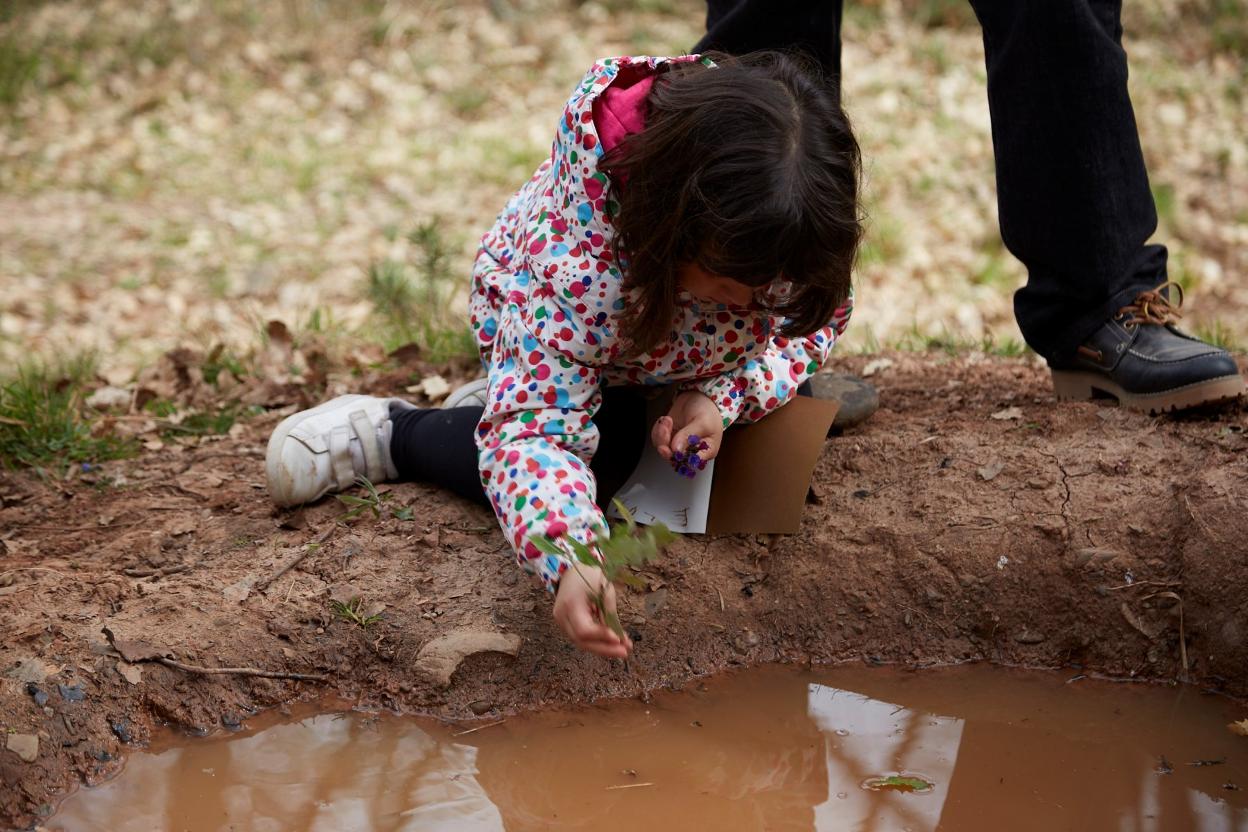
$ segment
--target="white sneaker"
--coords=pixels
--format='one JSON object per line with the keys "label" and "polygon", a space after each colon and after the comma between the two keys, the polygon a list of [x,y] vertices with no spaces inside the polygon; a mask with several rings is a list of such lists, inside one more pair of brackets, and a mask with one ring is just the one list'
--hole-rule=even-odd
{"label": "white sneaker", "polygon": [[470,406],[476,406],[485,407],[489,378],[482,378],[467,383],[453,391],[444,401],[442,405],[442,409]]}
{"label": "white sneaker", "polygon": [[397,479],[398,473],[391,458],[389,446],[393,427],[391,416],[398,411],[416,409],[414,405],[396,398],[381,398],[363,395],[344,395],[311,409],[296,413],[282,421],[271,434],[266,453],[266,471],[270,496],[279,506],[292,506],[312,502],[331,492],[342,491],[352,486],[358,476],[364,476],[374,483]]}

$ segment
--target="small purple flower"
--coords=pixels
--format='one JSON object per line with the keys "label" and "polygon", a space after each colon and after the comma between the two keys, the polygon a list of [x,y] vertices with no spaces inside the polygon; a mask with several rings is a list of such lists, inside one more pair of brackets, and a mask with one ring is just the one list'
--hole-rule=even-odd
{"label": "small purple flower", "polygon": [[673,453],[670,461],[676,473],[681,476],[692,479],[700,471],[705,470],[706,460],[702,459],[699,454],[709,449],[709,445],[697,435],[690,435],[687,440],[686,450],[678,451]]}

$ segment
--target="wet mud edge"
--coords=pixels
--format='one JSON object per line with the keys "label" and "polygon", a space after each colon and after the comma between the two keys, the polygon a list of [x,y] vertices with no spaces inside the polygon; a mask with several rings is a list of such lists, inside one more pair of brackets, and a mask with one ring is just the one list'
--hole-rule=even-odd
{"label": "wet mud edge", "polygon": [[[0,722],[9,734],[39,738],[33,762],[0,746],[0,827],[36,825],[75,784],[105,780],[162,725],[203,734],[235,727],[259,710],[334,695],[363,705],[456,720],[495,720],[519,711],[572,706],[610,697],[637,697],[724,670],[770,662],[813,664],[860,661],[921,667],[969,660],[1037,667],[1065,666],[1113,677],[1193,683],[1241,697],[1248,693],[1248,406],[1240,403],[1178,418],[1154,418],[1098,403],[1054,404],[1046,372],[1033,361],[892,354],[869,378],[881,389],[881,409],[871,420],[825,445],[798,536],[691,537],[642,574],[647,590],[623,592],[622,619],[639,644],[628,666],[579,654],[555,631],[548,598],[517,571],[490,512],[419,484],[389,485],[388,507],[412,507],[413,520],[361,518],[348,527],[334,525],[345,507],[329,499],[295,517],[272,510],[263,491],[263,442],[285,410],[252,421],[242,435],[193,447],[169,448],[105,468],[114,483],[43,481],[29,474],[8,475],[1,485]],[[148,661],[130,666],[107,644],[103,627],[199,667],[241,667],[326,676],[325,683],[189,672]],[[330,599],[355,597],[378,620],[364,627],[332,613]],[[300,562],[261,591],[257,586],[319,538]],[[861,373],[874,358],[841,357],[834,369]]]}

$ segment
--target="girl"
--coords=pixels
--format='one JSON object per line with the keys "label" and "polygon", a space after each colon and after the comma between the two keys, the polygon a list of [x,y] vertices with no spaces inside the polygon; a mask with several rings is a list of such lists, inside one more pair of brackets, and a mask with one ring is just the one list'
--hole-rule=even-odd
{"label": "girl", "polygon": [[859,151],[834,87],[786,54],[763,52],[736,58],[721,55],[604,59],[592,67],[570,99],[559,123],[551,156],[515,195],[484,238],[473,270],[470,321],[487,375],[479,405],[425,411],[399,400],[347,395],[283,420],[269,442],[266,465],[271,495],[281,505],[296,505],[351,486],[356,477],[428,481],[492,506],[522,568],[538,576],[555,597],[554,618],[576,646],[606,657],[626,657],[632,645],[597,619],[591,595],[605,582],[599,570],[580,568],[587,580],[562,580],[570,561],[541,553],[528,540],[534,535],[591,542],[605,521],[601,510],[636,465],[647,434],[642,386],[676,385],[674,404],[647,432],[664,459],[697,434],[709,444],[703,458],[715,458],[725,427],[759,419],[785,404],[824,361],[852,311],[850,272],[861,233],[858,205]]}

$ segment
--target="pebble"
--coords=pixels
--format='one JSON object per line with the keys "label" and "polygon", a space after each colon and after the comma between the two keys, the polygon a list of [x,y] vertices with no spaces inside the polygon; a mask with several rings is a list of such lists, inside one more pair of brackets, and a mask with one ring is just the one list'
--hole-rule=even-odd
{"label": "pebble", "polygon": [[85,700],[86,695],[79,685],[68,686],[63,684],[58,684],[58,690],[62,699],[68,702],[77,702]]}
{"label": "pebble", "polygon": [[810,381],[814,398],[839,402],[839,408],[834,418],[833,430],[841,430],[859,424],[874,414],[879,407],[879,394],[874,386],[852,375],[827,372],[820,372],[811,377]]}
{"label": "pebble", "polygon": [[30,763],[35,761],[38,755],[39,739],[37,735],[31,734],[12,734],[7,736],[6,748],[15,753],[25,762]]}
{"label": "pebble", "polygon": [[1024,644],[1037,644],[1046,640],[1046,636],[1042,633],[1028,630],[1026,627],[1020,633],[1015,636],[1015,641]]}
{"label": "pebble", "polygon": [[112,731],[122,743],[128,744],[133,741],[133,736],[130,723],[127,719],[123,718],[109,723]]}
{"label": "pebble", "polygon": [[470,703],[468,707],[474,715],[482,715],[490,711],[493,706],[488,700],[477,700]]}
{"label": "pebble", "polygon": [[48,694],[40,688],[35,683],[31,682],[26,684],[26,691],[33,699],[36,705],[41,708],[46,705],[49,700]]}

